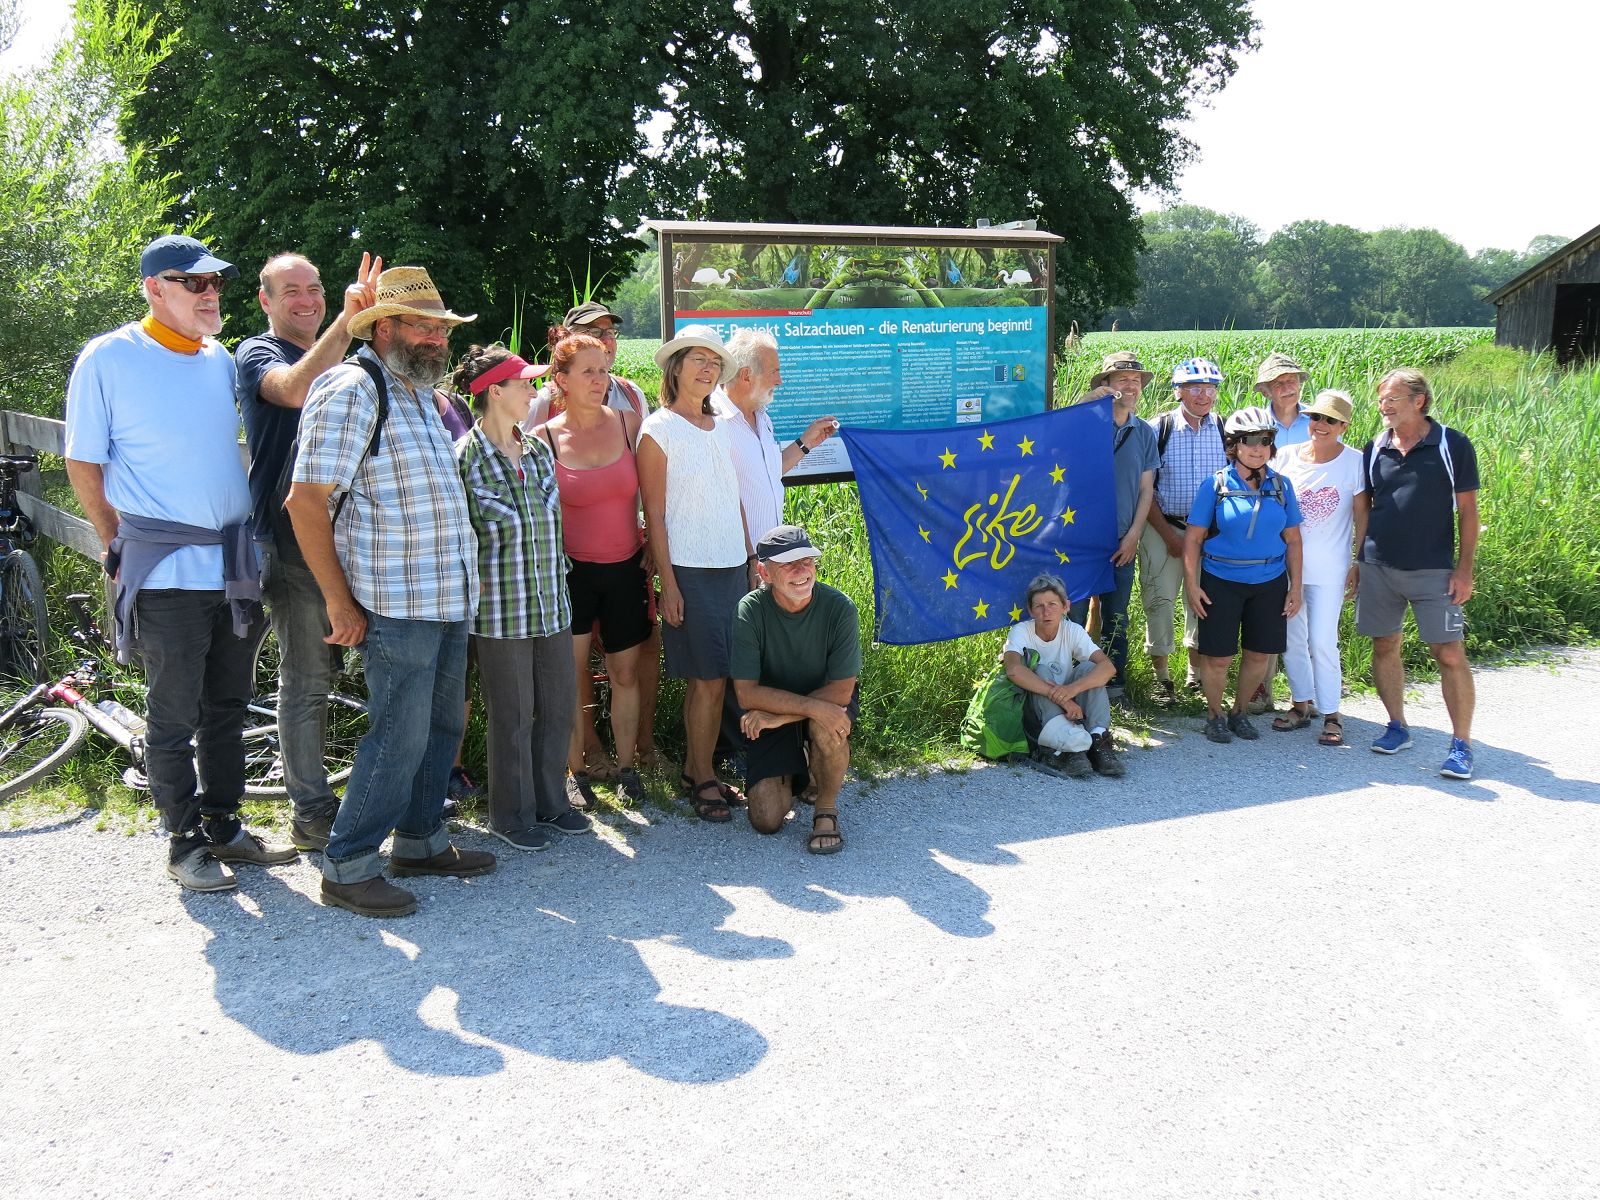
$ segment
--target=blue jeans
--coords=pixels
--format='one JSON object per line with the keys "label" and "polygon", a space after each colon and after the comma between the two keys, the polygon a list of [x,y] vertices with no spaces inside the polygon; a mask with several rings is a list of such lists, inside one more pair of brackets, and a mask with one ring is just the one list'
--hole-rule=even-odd
{"label": "blue jeans", "polygon": [[[1099,643],[1115,666],[1116,672],[1108,687],[1119,688],[1125,686],[1127,651],[1127,620],[1135,574],[1135,561],[1123,566],[1114,566],[1114,590],[1101,595],[1102,626]],[[1071,620],[1080,625],[1084,625],[1088,614],[1089,602],[1087,598],[1072,605],[1069,615]]]}
{"label": "blue jeans", "polygon": [[339,806],[323,862],[323,877],[336,883],[360,883],[381,873],[378,849],[391,831],[395,834],[391,853],[400,858],[426,858],[444,850],[450,842],[441,816],[451,766],[464,729],[465,669],[468,623],[397,619],[369,613],[363,652],[369,695],[369,728],[359,744],[344,798]]}
{"label": "blue jeans", "polygon": [[323,597],[311,571],[299,561],[281,559],[272,543],[263,544],[263,588],[280,653],[277,708],[286,786],[297,818],[303,821],[330,815],[339,802],[329,786],[324,755],[328,712],[327,699],[334,674],[337,650],[324,640],[330,631]]}

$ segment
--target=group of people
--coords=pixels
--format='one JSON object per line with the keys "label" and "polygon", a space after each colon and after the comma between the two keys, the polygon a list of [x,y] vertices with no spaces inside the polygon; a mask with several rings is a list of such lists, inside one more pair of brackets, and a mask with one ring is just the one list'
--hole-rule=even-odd
{"label": "group of people", "polygon": [[[1403,622],[1408,606],[1440,670],[1453,734],[1440,774],[1462,780],[1472,777],[1473,682],[1464,649],[1464,605],[1471,596],[1478,535],[1476,455],[1469,439],[1431,417],[1432,392],[1424,374],[1409,367],[1389,371],[1377,386],[1381,431],[1360,451],[1343,443],[1354,413],[1350,395],[1331,388],[1302,403],[1307,374],[1290,355],[1271,353],[1259,368],[1254,388],[1265,403],[1244,407],[1223,419],[1214,411],[1223,375],[1214,362],[1184,359],[1171,375],[1175,405],[1144,421],[1135,414],[1154,376],[1129,350],[1106,356],[1084,400],[1111,397],[1118,542],[1112,557],[1114,588],[1098,599],[1106,656],[1073,655],[1078,674],[1046,678],[1021,658],[1029,639],[1051,643],[1059,618],[1035,614],[1033,635],[1014,630],[1005,650],[1006,671],[1036,709],[1041,697],[1070,701],[1078,728],[1061,737],[1042,725],[1038,746],[1047,763],[1075,776],[1101,769],[1096,679],[1114,700],[1122,693],[1127,662],[1126,624],[1137,560],[1157,704],[1174,704],[1175,605],[1181,589],[1191,688],[1206,698],[1205,736],[1218,744],[1261,736],[1251,717],[1252,700],[1270,710],[1270,678],[1281,655],[1292,703],[1271,722],[1279,732],[1305,729],[1321,716],[1320,744],[1344,744],[1339,621],[1346,598],[1355,597],[1357,633],[1373,639],[1373,681],[1390,720],[1370,749],[1391,755],[1413,744],[1404,711]],[[1071,608],[1065,638],[1078,639],[1090,605],[1086,598]],[[1030,612],[1037,595],[1053,606],[1047,576],[1027,591]],[[1234,702],[1223,711],[1227,678],[1238,657]]]}
{"label": "group of people", "polygon": [[[467,671],[475,663],[487,712],[489,829],[517,850],[544,850],[557,836],[590,833],[597,742],[580,690],[592,645],[606,656],[618,793],[642,800],[638,761],[650,757],[659,648],[669,674],[686,680],[684,791],[703,820],[725,823],[742,806],[755,830],[776,834],[800,800],[814,809],[807,850],[823,855],[843,849],[837,804],[859,707],[860,631],[852,601],[816,579],[819,551],[802,528],[782,524],[782,474],[838,427],[823,417],[781,449],[764,410],[781,378],[775,342],[755,332],[723,342],[710,328],[688,329],[658,349],[663,394],[650,414],[638,386],[612,375],[619,320],[601,304],[579,304],[549,333],[550,363],[536,366],[501,345],[467,347],[452,358],[451,333],[475,317],[451,311],[422,267],[390,267],[366,255],[331,322],[318,268],[299,254],[277,255],[261,268],[258,297],[268,328],[230,353],[220,345],[220,292],[239,271],[192,237],[158,237],[140,257],[146,317],[91,340],[72,369],[66,407],[68,476],[103,543],[115,587],[119,647],[142,655],[149,691],[146,757],[151,791],[169,840],[166,873],[193,891],[236,887],[232,865],[287,863],[304,849],[322,852],[322,902],[372,917],[410,914],[416,898],[384,876],[380,850],[390,835],[389,874],[474,876],[494,870],[495,855],[452,845],[442,812],[467,719]],[[264,603],[280,645],[279,727],[293,812],[290,845],[276,845],[242,825],[243,727]],[[342,799],[332,794],[322,761],[328,693],[340,648],[360,646],[365,661],[369,722]],[[748,795],[716,774],[719,738],[724,758],[742,759]],[[248,462],[237,449],[242,418]]]}

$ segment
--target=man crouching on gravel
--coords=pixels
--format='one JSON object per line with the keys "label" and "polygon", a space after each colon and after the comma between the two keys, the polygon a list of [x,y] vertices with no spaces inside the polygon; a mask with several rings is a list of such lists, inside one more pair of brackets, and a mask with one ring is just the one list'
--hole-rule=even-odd
{"label": "man crouching on gravel", "polygon": [[734,621],[731,664],[735,695],[742,712],[740,728],[746,739],[748,813],[751,826],[764,835],[779,832],[793,806],[796,780],[815,789],[814,814],[807,850],[813,854],[834,854],[843,848],[836,803],[849,761],[849,737],[859,713],[858,677],[861,663],[858,617],[854,603],[839,591],[816,580],[818,551],[803,528],[782,524],[768,531],[758,542],[755,555],[762,586],[741,600]]}

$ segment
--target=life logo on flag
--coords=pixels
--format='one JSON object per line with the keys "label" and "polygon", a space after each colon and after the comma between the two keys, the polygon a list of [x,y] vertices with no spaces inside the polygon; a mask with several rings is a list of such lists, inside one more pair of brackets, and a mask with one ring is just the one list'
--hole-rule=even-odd
{"label": "life logo on flag", "polygon": [[1045,572],[1061,575],[1073,600],[1110,590],[1117,529],[1112,464],[1112,410],[1109,398],[1033,416],[929,430],[842,429],[856,475],[872,555],[877,640],[896,645],[943,640],[996,628],[1021,620],[1023,591],[1032,577]]}

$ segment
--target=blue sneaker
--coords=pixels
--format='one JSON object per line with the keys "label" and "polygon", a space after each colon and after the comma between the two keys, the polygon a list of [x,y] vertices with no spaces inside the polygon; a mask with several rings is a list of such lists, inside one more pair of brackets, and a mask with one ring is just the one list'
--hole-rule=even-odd
{"label": "blue sneaker", "polygon": [[1471,779],[1473,767],[1473,753],[1469,744],[1461,739],[1453,737],[1450,750],[1440,770],[1441,776],[1463,780]]}
{"label": "blue sneaker", "polygon": [[1374,752],[1382,754],[1393,754],[1411,747],[1412,741],[1408,728],[1395,721],[1389,721],[1384,732],[1371,743],[1370,749]]}

